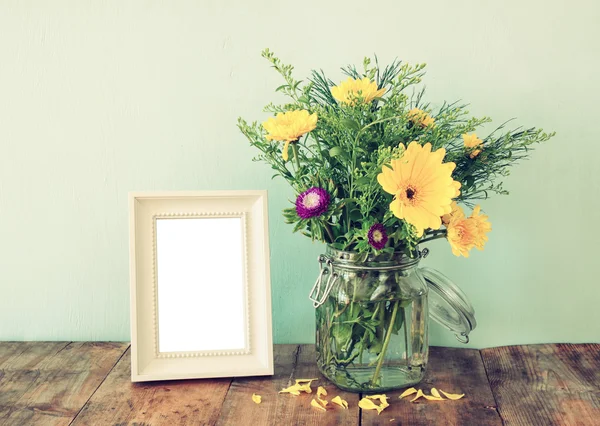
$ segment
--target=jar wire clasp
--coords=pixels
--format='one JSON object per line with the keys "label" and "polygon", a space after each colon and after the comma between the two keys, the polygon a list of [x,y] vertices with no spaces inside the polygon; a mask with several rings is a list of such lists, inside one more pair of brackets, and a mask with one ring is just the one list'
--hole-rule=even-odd
{"label": "jar wire clasp", "polygon": [[[313,307],[317,308],[323,304],[327,299],[338,277],[338,274],[334,272],[332,259],[324,255],[319,255],[318,259],[320,266],[320,272],[316,281],[309,294],[309,298],[313,303]],[[323,276],[330,274],[325,285],[323,286]],[[323,287],[323,291],[321,295],[322,286]]]}

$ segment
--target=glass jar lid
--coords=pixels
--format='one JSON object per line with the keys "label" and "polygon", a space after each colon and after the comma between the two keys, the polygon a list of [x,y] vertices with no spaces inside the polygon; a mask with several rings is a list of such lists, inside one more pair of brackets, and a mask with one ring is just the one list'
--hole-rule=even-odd
{"label": "glass jar lid", "polygon": [[457,286],[448,278],[438,271],[434,269],[426,267],[421,267],[420,271],[426,282],[430,290],[428,300],[430,316],[437,322],[455,333],[457,339],[462,343],[469,343],[469,334],[476,326],[475,313],[473,307],[461,289]]}

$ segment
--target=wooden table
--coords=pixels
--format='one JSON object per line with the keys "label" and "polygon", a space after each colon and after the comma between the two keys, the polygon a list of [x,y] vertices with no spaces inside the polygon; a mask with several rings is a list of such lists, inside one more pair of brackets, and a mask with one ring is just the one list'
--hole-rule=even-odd
{"label": "wooden table", "polygon": [[[175,381],[134,384],[130,383],[130,356],[127,343],[85,342],[5,342],[0,344],[0,425],[170,425],[332,425],[600,425],[600,344],[574,345],[570,344],[515,346],[480,350],[431,347],[428,375],[419,386],[427,391],[433,386],[446,390],[465,392],[467,397],[458,401],[429,401],[422,399],[414,403],[398,399],[399,392],[389,392],[391,406],[378,416],[376,412],[361,410],[356,406],[360,395],[340,391],[326,381],[316,370],[314,345],[275,345],[275,375],[271,377]],[[314,378],[329,391],[328,399],[340,394],[351,406],[347,411],[335,406],[322,413],[309,405],[313,395],[290,396],[277,393],[296,378]],[[262,403],[257,405],[251,401],[252,392],[262,395]]]}

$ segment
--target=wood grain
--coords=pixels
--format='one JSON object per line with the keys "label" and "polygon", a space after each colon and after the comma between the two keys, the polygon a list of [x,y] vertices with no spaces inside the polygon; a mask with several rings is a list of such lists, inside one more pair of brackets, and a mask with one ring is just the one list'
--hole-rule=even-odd
{"label": "wood grain", "polygon": [[124,343],[85,343],[47,342],[41,343],[0,344],[0,425],[68,425],[76,415],[92,393],[96,390],[128,346]]}
{"label": "wood grain", "polygon": [[488,426],[503,425],[495,406],[494,398],[490,389],[482,360],[478,350],[471,349],[431,347],[427,372],[423,381],[413,387],[420,389],[429,394],[432,387],[452,393],[462,393],[466,395],[463,399],[455,401],[430,401],[423,398],[411,403],[408,398],[400,400],[399,396],[403,390],[399,391],[388,392],[390,406],[378,416],[376,411],[362,410],[362,425],[434,425],[438,424],[462,426],[467,425],[484,425]]}
{"label": "wood grain", "polygon": [[[423,382],[416,387],[428,392],[432,386],[451,392],[464,392],[467,397],[458,401],[419,401],[414,403],[397,399],[401,391],[388,393],[390,406],[378,416],[376,412],[358,410],[359,395],[340,391],[324,379],[317,370],[314,345],[275,345],[275,376],[247,378],[131,383],[128,345],[123,343],[3,342],[0,346],[0,426],[46,425],[169,425],[320,425],[501,425],[503,420],[505,425],[600,425],[600,345],[540,345],[505,347],[481,350],[431,347],[428,372]],[[320,378],[312,386],[324,385],[329,393],[328,400],[339,394],[349,402],[350,410],[335,406],[322,413],[309,405],[315,394],[296,397],[277,393],[296,378]],[[250,400],[252,393],[261,394],[263,401],[259,406]]]}
{"label": "wood grain", "polygon": [[[315,345],[276,345],[274,350],[275,368],[275,375],[271,377],[251,378],[237,378],[233,381],[226,398],[217,425],[286,425],[290,424],[299,425],[351,425],[359,423],[358,395],[339,390],[331,384],[319,373],[316,363]],[[327,401],[338,395],[348,401],[350,408],[345,410],[338,406],[330,403],[326,413],[316,409],[310,405],[318,386],[324,386],[328,392]],[[314,390],[313,394],[302,394],[298,396],[277,393],[282,389],[295,383],[296,378],[319,378],[311,385]],[[253,392],[262,396],[262,403],[258,405],[251,400]]]}
{"label": "wood grain", "polygon": [[171,426],[188,425],[214,425],[218,417],[232,379],[209,379],[135,383],[131,383],[130,351],[128,350],[100,387],[74,420],[73,425],[91,425],[95,426],[110,425],[167,425]]}
{"label": "wood grain", "polygon": [[600,345],[596,344],[581,345],[559,344],[557,345],[542,345],[516,346],[485,349],[481,351],[488,374],[491,387],[496,397],[499,411],[506,425],[559,425],[563,426],[578,425],[600,425]]}

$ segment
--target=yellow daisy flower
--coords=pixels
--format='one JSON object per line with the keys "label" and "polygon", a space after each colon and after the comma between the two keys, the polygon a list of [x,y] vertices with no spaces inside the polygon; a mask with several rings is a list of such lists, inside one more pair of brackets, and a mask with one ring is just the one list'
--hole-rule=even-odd
{"label": "yellow daisy flower", "polygon": [[491,224],[488,220],[488,216],[480,213],[480,207],[478,204],[474,209],[472,213],[470,218],[475,222],[476,226],[476,231],[474,241],[475,247],[480,250],[483,250],[485,243],[489,240],[486,234],[492,230]]}
{"label": "yellow daisy flower", "polygon": [[348,79],[340,83],[340,85],[332,87],[331,92],[334,97],[338,102],[346,104],[354,104],[358,98],[361,98],[363,102],[367,103],[371,102],[375,98],[383,96],[387,89],[383,88],[378,90],[376,83],[365,77],[365,78],[358,80],[349,77]]}
{"label": "yellow daisy flower", "polygon": [[441,216],[451,213],[452,199],[460,194],[460,183],[452,179],[451,175],[456,165],[452,162],[442,163],[446,152],[443,148],[431,153],[431,144],[427,143],[423,146],[413,140],[400,159],[391,160],[391,168],[384,166],[377,179],[385,192],[395,195],[390,207],[395,216],[415,226],[419,237],[426,228],[437,229],[441,228]]}
{"label": "yellow daisy flower", "polygon": [[481,150],[483,142],[482,139],[477,138],[476,134],[463,134],[462,137],[464,142],[464,146],[470,153],[471,160],[481,153],[482,149]]}
{"label": "yellow daisy flower", "polygon": [[435,121],[429,114],[424,111],[417,108],[412,108],[408,113],[408,118],[413,124],[418,125],[424,128],[429,127],[435,127]]}
{"label": "yellow daisy flower", "polygon": [[453,201],[451,205],[451,212],[442,216],[441,220],[444,225],[448,225],[452,220],[457,219],[461,219],[465,217],[465,215],[463,209],[455,202],[457,201]]}
{"label": "yellow daisy flower", "polygon": [[266,137],[269,140],[284,141],[285,143],[282,154],[283,160],[288,161],[288,150],[290,142],[295,142],[303,135],[315,129],[318,117],[316,113],[311,114],[306,110],[296,110],[277,114],[276,117],[271,117],[261,124],[268,133]]}
{"label": "yellow daisy flower", "polygon": [[469,252],[475,245],[475,241],[477,233],[477,224],[472,218],[459,218],[450,222],[447,226],[447,238],[451,246],[452,252],[455,256],[460,256],[469,257]]}

